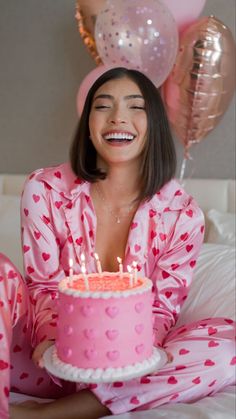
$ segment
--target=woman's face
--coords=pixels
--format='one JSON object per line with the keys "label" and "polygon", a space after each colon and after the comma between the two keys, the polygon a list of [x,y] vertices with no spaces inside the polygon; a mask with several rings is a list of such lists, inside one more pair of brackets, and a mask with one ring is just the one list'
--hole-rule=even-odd
{"label": "woman's face", "polygon": [[131,79],[124,77],[125,78],[111,80],[103,84],[96,92],[93,99],[90,113],[89,122],[90,137],[98,154],[99,163],[104,163],[105,166],[113,164],[131,162],[135,161],[139,162],[146,142],[147,130],[147,117],[145,107],[144,99],[138,86]]}

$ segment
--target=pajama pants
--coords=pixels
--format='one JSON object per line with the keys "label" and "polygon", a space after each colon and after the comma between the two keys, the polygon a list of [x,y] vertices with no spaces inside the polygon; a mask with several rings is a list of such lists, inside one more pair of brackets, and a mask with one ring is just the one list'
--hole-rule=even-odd
{"label": "pajama pants", "polygon": [[151,409],[167,403],[188,402],[193,402],[215,393],[224,387],[235,383],[235,367],[236,363],[235,348],[235,324],[232,319],[216,318],[206,319],[192,323],[170,331],[165,339],[163,348],[173,356],[173,360],[155,373],[125,382],[120,381],[106,384],[77,385],[62,381],[60,386],[55,383],[44,369],[37,368],[31,358],[33,352],[30,342],[30,332],[32,328],[32,324],[27,286],[20,274],[8,258],[0,253],[0,419],[8,419],[8,402],[10,390],[44,398],[58,398],[87,387],[95,394],[100,401],[110,409],[112,413],[117,414],[133,410]]}

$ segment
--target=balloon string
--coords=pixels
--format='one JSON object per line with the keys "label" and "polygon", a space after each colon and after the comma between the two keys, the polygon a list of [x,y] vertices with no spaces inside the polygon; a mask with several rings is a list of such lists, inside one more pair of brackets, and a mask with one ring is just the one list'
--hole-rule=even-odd
{"label": "balloon string", "polygon": [[[184,157],[182,161],[180,172],[179,180],[181,185],[184,186],[184,182],[183,181],[186,169],[187,163],[188,161],[192,161],[193,159],[188,151],[190,147],[185,147],[184,153]],[[191,175],[192,175],[194,171],[193,169]]]}

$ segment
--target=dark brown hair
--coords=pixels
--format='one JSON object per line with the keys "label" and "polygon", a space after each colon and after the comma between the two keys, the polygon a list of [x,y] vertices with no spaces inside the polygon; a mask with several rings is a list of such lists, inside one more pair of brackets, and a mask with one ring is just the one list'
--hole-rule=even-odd
{"label": "dark brown hair", "polygon": [[70,152],[70,159],[72,169],[77,176],[82,179],[91,182],[106,178],[106,173],[96,166],[97,156],[97,152],[89,138],[89,116],[93,98],[98,88],[108,81],[127,77],[136,83],[140,90],[144,98],[147,117],[147,141],[144,149],[142,166],[140,169],[140,185],[141,189],[139,199],[150,199],[167,182],[175,175],[176,165],[176,154],[172,136],[167,117],[160,93],[153,83],[142,73],[136,70],[117,67],[109,70],[100,76],[94,83],[90,89],[86,98],[83,110],[72,144]]}

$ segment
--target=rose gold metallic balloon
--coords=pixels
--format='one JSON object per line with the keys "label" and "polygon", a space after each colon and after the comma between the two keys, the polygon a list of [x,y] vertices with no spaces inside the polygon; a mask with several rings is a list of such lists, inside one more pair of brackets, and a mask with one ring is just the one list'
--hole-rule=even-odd
{"label": "rose gold metallic balloon", "polygon": [[188,157],[188,150],[193,143],[198,143],[204,139],[214,128],[220,121],[229,105],[234,93],[235,85],[235,43],[231,31],[219,20],[213,16],[201,18],[188,28],[182,35],[180,39],[179,49],[174,67],[163,87],[163,93],[166,104],[168,116],[176,134],[185,147],[185,156]]}
{"label": "rose gold metallic balloon", "polygon": [[77,0],[76,5],[76,12],[75,16],[77,20],[78,28],[81,37],[84,43],[91,55],[94,59],[97,65],[103,63],[97,51],[96,44],[94,37],[94,29],[97,15],[102,7],[105,0]]}

